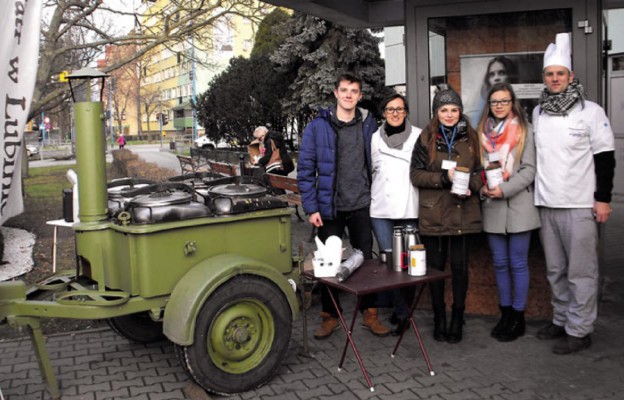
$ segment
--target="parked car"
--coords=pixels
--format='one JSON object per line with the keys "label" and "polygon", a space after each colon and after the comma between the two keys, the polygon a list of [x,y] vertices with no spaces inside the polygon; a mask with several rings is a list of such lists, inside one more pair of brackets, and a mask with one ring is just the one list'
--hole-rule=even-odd
{"label": "parked car", "polygon": [[181,136],[180,139],[181,140],[183,144],[187,144],[189,145],[193,143],[193,135],[183,135],[185,136]]}
{"label": "parked car", "polygon": [[195,146],[199,148],[212,149],[228,149],[232,146],[223,139],[217,143],[216,143],[211,139],[208,136],[204,135],[195,140]]}
{"label": "parked car", "polygon": [[26,146],[27,156],[30,157],[38,154],[39,152],[39,148],[36,146],[31,144],[27,144]]}

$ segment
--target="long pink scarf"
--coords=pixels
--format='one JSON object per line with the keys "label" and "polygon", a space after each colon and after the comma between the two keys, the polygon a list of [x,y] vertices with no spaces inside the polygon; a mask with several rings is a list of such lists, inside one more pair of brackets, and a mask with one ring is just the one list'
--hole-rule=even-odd
{"label": "long pink scarf", "polygon": [[497,152],[499,157],[499,162],[503,169],[503,177],[506,182],[511,175],[515,167],[519,161],[520,154],[517,154],[517,146],[520,142],[522,137],[522,131],[518,120],[511,111],[505,119],[496,124],[493,118],[489,118],[485,126],[486,132],[480,132],[482,147],[485,151],[483,155],[484,167],[487,168],[489,164],[488,155],[490,153]]}

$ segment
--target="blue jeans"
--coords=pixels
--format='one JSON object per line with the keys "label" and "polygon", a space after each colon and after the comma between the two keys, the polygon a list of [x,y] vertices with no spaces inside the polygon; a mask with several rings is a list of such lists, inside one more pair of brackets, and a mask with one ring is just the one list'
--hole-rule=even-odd
{"label": "blue jeans", "polygon": [[[394,226],[404,226],[409,225],[418,228],[418,219],[389,219],[375,218],[371,217],[371,222],[375,236],[376,237],[380,252],[386,250],[392,249],[393,230]],[[409,307],[405,297],[413,297],[413,290],[409,291],[394,290],[380,293],[378,297],[378,304],[380,307],[393,305],[396,316],[401,319],[407,318],[409,313]]]}
{"label": "blue jeans", "polygon": [[528,266],[528,254],[531,238],[531,231],[525,232],[506,234],[487,234],[487,235],[493,258],[496,279],[498,288],[499,302],[500,306],[512,306],[514,310],[521,311],[525,310],[528,293],[530,278]]}
{"label": "blue jeans", "polygon": [[418,219],[384,219],[371,217],[371,222],[374,234],[377,240],[380,251],[392,249],[393,230],[394,226],[405,226],[410,225],[417,228],[418,226]]}

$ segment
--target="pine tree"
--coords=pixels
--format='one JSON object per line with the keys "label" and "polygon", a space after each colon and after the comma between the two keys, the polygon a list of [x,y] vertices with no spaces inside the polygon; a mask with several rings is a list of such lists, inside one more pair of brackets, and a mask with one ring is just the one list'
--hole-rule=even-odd
{"label": "pine tree", "polygon": [[282,27],[282,33],[287,39],[270,57],[283,71],[296,71],[294,79],[289,88],[288,96],[282,101],[283,110],[290,115],[304,115],[308,118],[320,107],[327,107],[335,103],[333,92],[335,80],[340,73],[347,72],[357,75],[363,80],[363,102],[373,111],[377,112],[372,106],[392,91],[384,85],[385,75],[384,63],[378,50],[379,40],[366,29],[347,28],[301,13],[295,13]]}
{"label": "pine tree", "polygon": [[208,90],[198,97],[198,120],[211,138],[218,140],[224,137],[228,140],[236,139],[241,143],[250,142],[253,130],[260,125],[265,125],[279,132],[285,131],[287,120],[286,116],[282,111],[281,100],[286,94],[292,73],[277,71],[275,66],[268,57],[285,39],[274,32],[274,28],[290,18],[283,10],[276,9],[264,18],[259,27],[250,59],[240,57],[232,59],[227,69],[217,76],[210,82]]}

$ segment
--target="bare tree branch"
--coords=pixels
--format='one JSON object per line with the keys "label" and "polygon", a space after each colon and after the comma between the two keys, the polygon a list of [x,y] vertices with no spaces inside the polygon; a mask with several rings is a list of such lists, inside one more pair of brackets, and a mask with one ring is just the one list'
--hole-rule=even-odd
{"label": "bare tree branch", "polygon": [[[44,18],[41,35],[42,39],[36,85],[30,112],[30,118],[44,111],[49,111],[57,108],[65,103],[63,99],[67,98],[68,86],[57,83],[58,74],[65,70],[71,71],[94,64],[104,51],[105,46],[110,45],[135,49],[105,68],[104,72],[110,73],[148,55],[153,50],[165,47],[175,51],[176,46],[188,41],[193,37],[194,42],[199,49],[209,52],[214,48],[214,34],[219,28],[220,24],[227,24],[228,17],[241,16],[253,22],[258,22],[266,15],[268,6],[255,0],[171,0],[163,8],[151,7],[141,11],[116,9],[106,4],[101,0],[46,0],[44,4]],[[133,16],[135,24],[134,29],[120,34],[115,33],[115,22],[124,17]]]}

